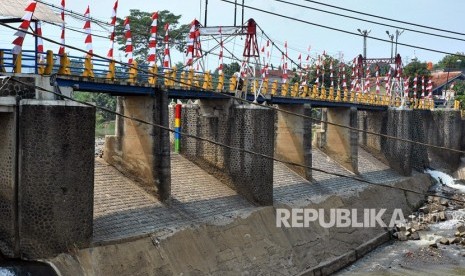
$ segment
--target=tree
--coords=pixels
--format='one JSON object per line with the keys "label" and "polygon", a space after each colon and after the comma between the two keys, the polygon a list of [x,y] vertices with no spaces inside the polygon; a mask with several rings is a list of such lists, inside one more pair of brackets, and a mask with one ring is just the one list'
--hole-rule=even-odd
{"label": "tree", "polygon": [[[131,9],[129,15],[132,38],[132,44],[134,49],[133,54],[135,59],[140,63],[145,63],[148,57],[151,22],[152,24],[151,13],[146,12],[135,9]],[[162,59],[163,47],[164,49],[163,41],[165,34],[164,27],[166,23],[170,24],[169,32],[170,40],[170,44],[176,44],[175,48],[180,51],[183,52],[185,48],[186,37],[189,31],[190,24],[179,25],[179,21],[182,15],[176,15],[166,10],[162,10],[158,14],[157,52],[160,56],[156,59],[160,62]],[[116,32],[117,33],[116,40],[120,45],[125,45],[126,41],[124,33],[124,19],[118,17],[117,21]],[[118,48],[123,51],[125,50],[125,46]]]}
{"label": "tree", "polygon": [[[107,94],[101,93],[79,92],[74,93],[74,99],[85,102],[91,102],[96,104],[97,106],[104,107],[111,110],[116,110],[116,97],[113,97]],[[111,113],[105,112],[99,109],[95,112],[97,112],[97,118],[98,118],[96,123],[99,124],[104,121],[115,120],[115,115]]]}
{"label": "tree", "polygon": [[461,58],[462,57],[456,56],[459,55],[464,56],[465,54],[462,52],[457,52],[456,55],[451,55],[447,55],[434,66],[435,69],[441,69],[445,71],[446,71],[452,70],[450,71],[458,70],[456,71],[463,69],[461,68],[465,68],[465,59]]}
{"label": "tree", "polygon": [[420,62],[416,59],[415,59],[403,68],[403,75],[411,78],[417,76],[430,76],[431,72],[427,69],[427,63],[425,62]]}

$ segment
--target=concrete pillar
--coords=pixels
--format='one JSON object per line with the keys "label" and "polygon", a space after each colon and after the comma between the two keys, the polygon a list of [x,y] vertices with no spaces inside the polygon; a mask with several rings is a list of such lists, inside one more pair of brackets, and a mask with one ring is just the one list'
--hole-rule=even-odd
{"label": "concrete pillar", "polygon": [[[118,133],[119,136],[107,136],[106,139],[104,153],[104,159],[110,164],[114,166],[121,171],[130,175],[146,185],[148,190],[151,190],[159,196],[161,200],[169,200],[171,192],[171,176],[169,132],[158,127],[128,119],[124,119],[124,123],[122,126],[118,125],[117,129],[123,133]],[[168,107],[169,105],[167,91],[156,91],[155,96],[125,96],[122,100],[122,108],[124,111],[124,115],[152,123],[169,127],[169,121]]]}
{"label": "concrete pillar", "polygon": [[[205,100],[197,104],[183,106],[181,126],[184,132],[239,148],[243,148],[273,156],[274,144],[274,114],[272,110],[251,106],[234,106],[230,100]],[[223,182],[252,202],[262,205],[271,205],[273,201],[272,193],[273,187],[273,162],[254,155],[226,148],[193,138],[182,136],[181,141],[181,154],[208,172],[214,175]]]}
{"label": "concrete pillar", "polygon": [[[412,144],[410,143],[392,139],[386,139],[383,149],[384,154],[389,162],[389,166],[401,174],[407,176],[411,174],[412,167],[411,156]],[[406,139],[410,139],[411,135],[412,110],[398,110],[389,108],[388,113],[388,117],[386,133],[387,135]]]}
{"label": "concrete pillar", "polygon": [[[327,124],[326,139],[326,144],[323,149],[331,158],[335,160],[347,169],[355,173],[358,173],[358,145],[359,135],[358,131],[348,129],[336,126],[331,124]],[[358,128],[357,109],[355,108],[327,108],[327,121],[333,123]]]}
{"label": "concrete pillar", "polygon": [[19,252],[21,257],[32,259],[50,257],[69,250],[74,247],[89,247],[92,238],[93,224],[94,149],[95,129],[95,109],[66,101],[51,101],[23,100],[20,105],[18,126],[19,136],[18,168],[17,191]]}
{"label": "concrete pillar", "polygon": [[12,258],[18,257],[19,249],[16,244],[19,244],[19,237],[17,237],[17,190],[17,168],[16,125],[17,121],[16,112],[16,102],[14,97],[0,97],[0,186],[0,250],[2,255]]}
{"label": "concrete pillar", "polygon": [[[273,205],[273,160],[263,158],[259,156],[236,150],[231,150],[228,166],[228,172],[231,178],[232,184],[236,191],[242,195],[250,201],[260,205]],[[273,110],[261,107],[245,105],[233,106],[233,112],[231,128],[231,146],[239,148],[242,148],[270,156],[273,156],[274,148],[274,133],[275,123]]]}
{"label": "concrete pillar", "polygon": [[[275,155],[277,158],[311,167],[312,165],[312,119],[307,119],[283,112],[277,112],[275,147]],[[311,117],[311,109],[310,105],[278,105],[279,109]],[[289,165],[290,168],[307,180],[311,180],[312,173],[312,169]]]}
{"label": "concrete pillar", "polygon": [[[424,134],[424,141],[430,144],[455,149],[461,149],[462,139],[463,135],[462,133],[463,129],[460,111],[452,110],[419,111],[415,110],[414,113],[423,124]],[[427,152],[429,158],[432,162],[431,166],[442,169],[446,169],[452,172],[459,168],[461,154],[445,150],[427,147],[423,147],[423,152]]]}

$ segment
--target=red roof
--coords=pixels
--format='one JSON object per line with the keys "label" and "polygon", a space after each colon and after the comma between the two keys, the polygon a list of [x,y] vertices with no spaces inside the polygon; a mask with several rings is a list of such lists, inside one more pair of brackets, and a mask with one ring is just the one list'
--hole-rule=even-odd
{"label": "red roof", "polygon": [[431,79],[433,83],[433,89],[439,86],[441,86],[445,84],[448,80],[450,81],[455,78],[461,75],[463,73],[460,71],[450,71],[452,72],[433,72],[431,75]]}

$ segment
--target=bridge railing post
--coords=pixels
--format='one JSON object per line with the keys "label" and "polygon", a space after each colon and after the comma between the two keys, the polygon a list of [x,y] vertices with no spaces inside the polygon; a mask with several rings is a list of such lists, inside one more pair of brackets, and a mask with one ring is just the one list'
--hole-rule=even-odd
{"label": "bridge railing post", "polygon": [[64,53],[64,54],[60,56],[60,66],[58,72],[59,75],[70,75],[70,61],[66,53]]}
{"label": "bridge railing post", "polygon": [[137,81],[138,69],[138,65],[137,61],[134,60],[131,65],[129,69],[129,75],[128,82],[131,83],[135,83]]}
{"label": "bridge railing post", "polygon": [[116,68],[116,64],[114,60],[112,60],[111,62],[110,60],[109,67],[109,71],[106,76],[106,78],[112,81],[114,81],[115,77],[116,77],[115,72],[116,74],[115,66]]}
{"label": "bridge railing post", "polygon": [[53,51],[49,50],[46,53],[46,62],[43,74],[46,75],[51,75],[53,70],[54,62],[54,58]]}
{"label": "bridge railing post", "polygon": [[218,82],[216,90],[220,92],[223,91],[224,87],[224,72],[219,73]]}
{"label": "bridge railing post", "polygon": [[21,73],[22,63],[22,54],[20,53],[18,54],[13,54],[13,72],[17,74]]}
{"label": "bridge railing post", "polygon": [[90,54],[85,57],[84,66],[84,70],[82,74],[83,77],[92,78],[94,78],[93,66]]}

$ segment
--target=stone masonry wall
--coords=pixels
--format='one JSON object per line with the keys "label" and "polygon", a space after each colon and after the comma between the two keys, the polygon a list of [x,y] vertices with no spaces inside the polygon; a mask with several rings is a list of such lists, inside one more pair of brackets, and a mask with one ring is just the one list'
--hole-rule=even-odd
{"label": "stone masonry wall", "polygon": [[[222,101],[216,102],[212,101],[198,105],[183,105],[181,122],[183,132],[209,139],[227,145],[259,152],[273,156],[274,132],[274,118],[273,113],[266,112],[260,108],[247,108],[240,106],[231,106],[230,101]],[[208,172],[214,175],[224,183],[234,189],[252,202],[267,205],[272,204],[272,181],[273,169],[272,162],[244,153],[232,150],[204,141],[193,138],[182,136],[181,141],[181,153],[186,157]]]}
{"label": "stone masonry wall", "polygon": [[87,107],[71,105],[67,102],[59,101],[42,101],[28,100],[22,102],[20,109],[20,175],[18,191],[19,198],[19,229],[21,257],[28,259],[49,257],[62,252],[66,252],[75,247],[88,247],[92,237],[93,219],[94,148],[95,116],[95,109]]}
{"label": "stone masonry wall", "polygon": [[[3,96],[17,96],[21,98],[22,99],[33,99],[36,97],[36,93],[35,88],[15,81],[9,80],[8,81],[3,87],[0,91],[0,97]],[[15,77],[17,78],[22,82],[32,85],[35,85],[35,78],[33,77]],[[0,83],[0,88],[2,85],[0,81]]]}
{"label": "stone masonry wall", "polygon": [[16,238],[15,236],[16,212],[15,208],[16,204],[15,191],[15,179],[16,157],[15,150],[16,138],[15,113],[0,113],[0,250],[3,255],[10,257],[14,257],[14,250]]}

